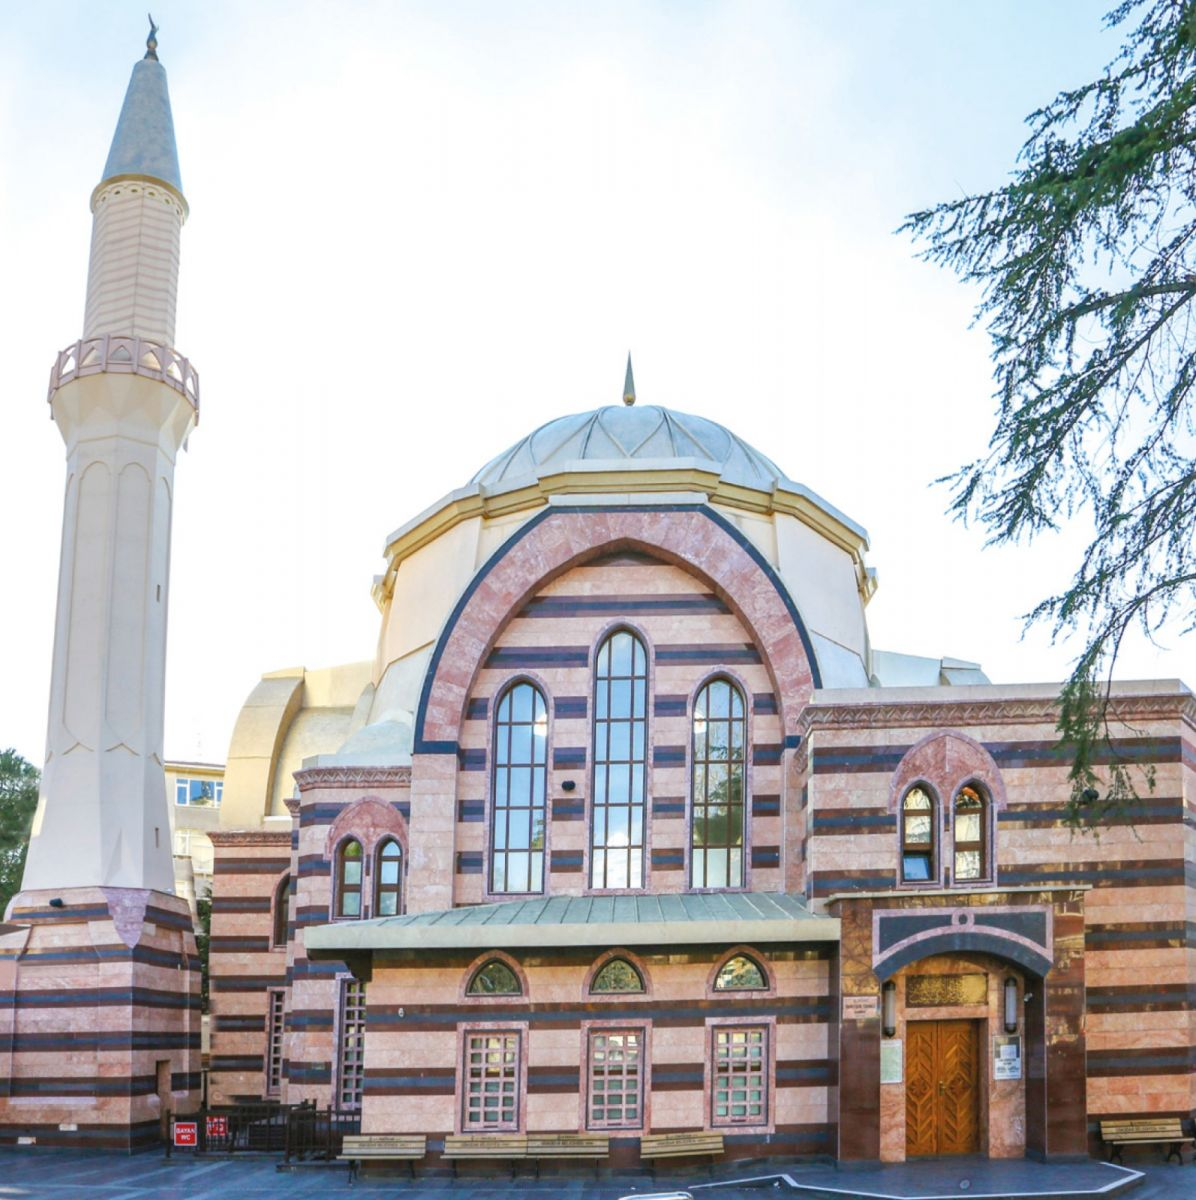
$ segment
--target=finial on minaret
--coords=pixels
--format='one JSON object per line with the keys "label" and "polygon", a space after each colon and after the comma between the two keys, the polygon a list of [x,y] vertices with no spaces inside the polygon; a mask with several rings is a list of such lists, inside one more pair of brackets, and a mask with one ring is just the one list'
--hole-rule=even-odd
{"label": "finial on minaret", "polygon": [[634,405],[636,399],[631,357],[630,351],[628,357],[626,371],[623,398],[624,405],[630,406]]}
{"label": "finial on minaret", "polygon": [[147,14],[150,26],[150,32],[146,41],[147,49],[144,58],[158,61],[157,50],[157,41],[156,36],[160,28],[155,24],[151,14]]}

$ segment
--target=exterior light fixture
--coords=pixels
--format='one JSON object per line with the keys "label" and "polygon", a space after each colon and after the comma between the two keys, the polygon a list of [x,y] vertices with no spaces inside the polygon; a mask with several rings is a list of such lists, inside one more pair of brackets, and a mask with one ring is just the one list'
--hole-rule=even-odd
{"label": "exterior light fixture", "polygon": [[1018,1027],[1018,989],[1017,980],[1010,975],[1004,982],[1004,1002],[1003,1006],[1005,1031],[1010,1034],[1015,1033]]}
{"label": "exterior light fixture", "polygon": [[883,1033],[886,1038],[892,1038],[896,1032],[896,983],[890,979],[882,986],[882,1025]]}

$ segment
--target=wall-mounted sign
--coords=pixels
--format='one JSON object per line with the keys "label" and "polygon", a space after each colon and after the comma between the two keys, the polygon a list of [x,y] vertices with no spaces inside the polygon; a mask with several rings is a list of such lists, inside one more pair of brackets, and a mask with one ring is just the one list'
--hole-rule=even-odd
{"label": "wall-mounted sign", "polygon": [[198,1121],[175,1121],[173,1127],[173,1142],[174,1146],[191,1147],[196,1147],[198,1143]]}
{"label": "wall-mounted sign", "polygon": [[903,1079],[903,1042],[899,1039],[885,1039],[881,1041],[880,1083],[900,1083]]}
{"label": "wall-mounted sign", "polygon": [[860,1020],[877,1019],[879,1015],[879,997],[875,995],[855,996],[844,995],[842,999],[842,1019],[847,1020]]}
{"label": "wall-mounted sign", "polygon": [[906,981],[906,1007],[931,1007],[986,1004],[988,999],[988,975],[981,973],[968,973],[956,975],[910,975]]}
{"label": "wall-mounted sign", "polygon": [[1021,1036],[1017,1035],[1010,1036],[1000,1035],[993,1038],[994,1069],[993,1075],[994,1081],[1007,1080],[1020,1080],[1022,1073]]}

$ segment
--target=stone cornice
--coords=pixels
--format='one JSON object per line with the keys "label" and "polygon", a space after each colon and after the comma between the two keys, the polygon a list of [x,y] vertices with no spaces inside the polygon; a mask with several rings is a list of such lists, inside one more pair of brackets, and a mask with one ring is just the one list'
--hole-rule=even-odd
{"label": "stone cornice", "polygon": [[291,845],[291,832],[287,830],[273,830],[258,829],[254,830],[212,830],[208,835],[214,845],[231,847],[254,846],[282,846],[289,849]]}
{"label": "stone cornice", "polygon": [[[803,713],[799,725],[803,738],[816,729],[841,729],[932,727],[964,727],[980,725],[1049,723],[1053,729],[1058,719],[1058,707],[1056,698],[1035,697],[964,700],[956,698],[937,700],[930,699],[887,703],[882,700],[883,691],[878,691],[878,703],[810,704]],[[1196,731],[1196,696],[1180,693],[1116,696],[1110,698],[1109,719],[1128,723],[1134,721],[1180,719]]]}
{"label": "stone cornice", "polygon": [[316,788],[349,788],[394,787],[409,788],[411,783],[411,767],[405,765],[389,767],[366,766],[324,767],[309,768],[295,772],[294,778],[301,793]]}

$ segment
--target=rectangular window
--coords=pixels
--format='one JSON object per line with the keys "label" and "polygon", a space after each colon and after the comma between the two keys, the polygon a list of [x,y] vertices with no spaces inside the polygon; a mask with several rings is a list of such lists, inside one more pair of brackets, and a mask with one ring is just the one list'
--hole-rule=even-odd
{"label": "rectangular window", "polygon": [[283,989],[270,989],[268,993],[266,1079],[266,1096],[277,1097],[280,1093],[283,1060],[284,1006],[285,993]]}
{"label": "rectangular window", "polygon": [[463,1132],[518,1131],[520,1102],[519,1090],[520,1072],[521,1036],[518,1031],[468,1032],[464,1039],[462,1126]]}
{"label": "rectangular window", "polygon": [[769,1065],[768,1028],[764,1026],[726,1026],[713,1028],[712,1126],[765,1125],[768,1120],[768,1071]]}
{"label": "rectangular window", "polygon": [[587,1124],[590,1129],[638,1129],[642,1127],[643,1082],[642,1067],[643,1030],[592,1030],[589,1039],[588,1113]]}
{"label": "rectangular window", "polygon": [[222,799],[223,782],[204,779],[181,778],[176,778],[175,803],[179,806],[190,806],[219,807]]}
{"label": "rectangular window", "polygon": [[340,1108],[355,1110],[361,1107],[364,1078],[364,1046],[366,1010],[365,983],[354,979],[344,979],[341,984],[340,1011],[340,1047],[337,1097]]}

